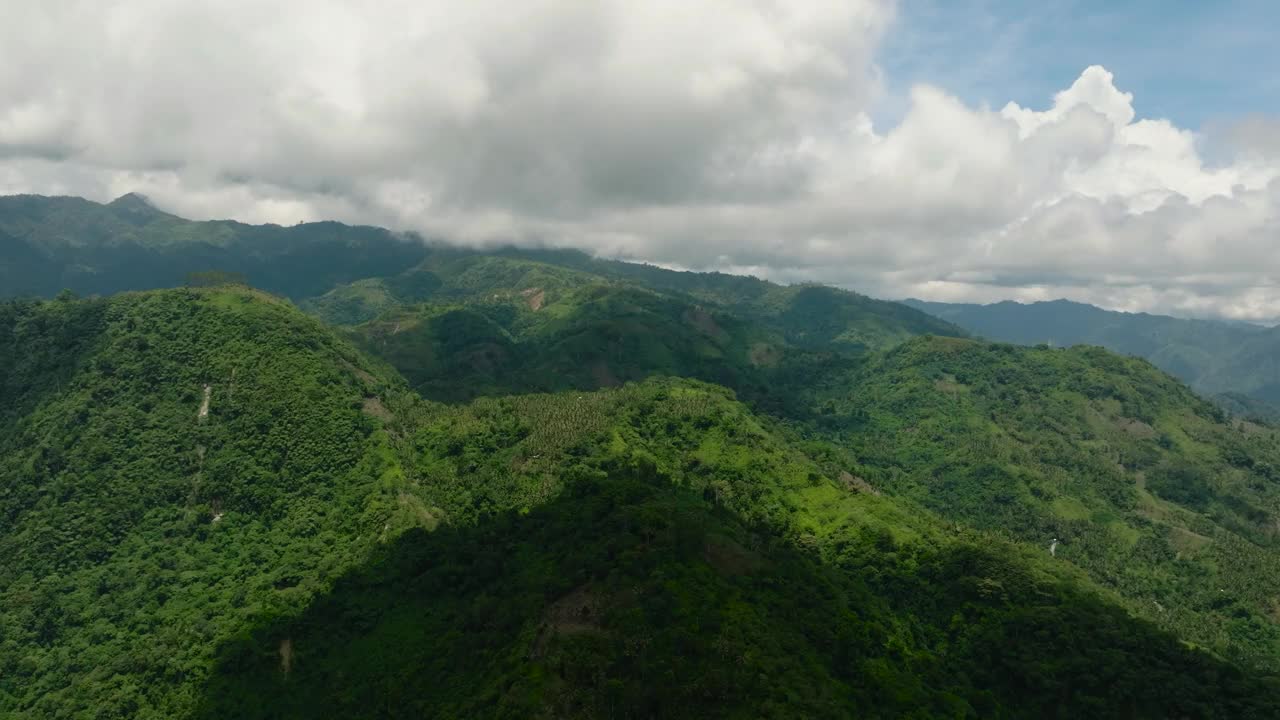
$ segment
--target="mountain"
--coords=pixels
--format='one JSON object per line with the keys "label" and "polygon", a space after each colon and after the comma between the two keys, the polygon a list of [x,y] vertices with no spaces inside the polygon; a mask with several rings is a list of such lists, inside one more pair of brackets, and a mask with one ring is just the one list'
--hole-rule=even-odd
{"label": "mountain", "polygon": [[369,321],[392,308],[428,301],[472,300],[507,296],[514,292],[529,292],[529,304],[545,304],[547,299],[587,284],[636,286],[696,305],[716,308],[760,324],[792,345],[811,348],[855,350],[882,348],[920,334],[963,335],[959,327],[898,303],[873,299],[848,291],[821,285],[785,286],[755,278],[712,272],[674,271],[649,265],[597,259],[576,251],[503,249],[489,254],[437,249],[417,267],[395,276],[360,280],[303,302],[303,307],[334,324],[356,324]]}
{"label": "mountain", "polygon": [[415,389],[433,399],[456,403],[478,395],[596,389],[656,375],[695,377],[730,387],[752,408],[820,446],[830,477],[850,472],[851,481],[929,508],[939,516],[1043,551],[1057,538],[1062,554],[1120,597],[1131,611],[1229,657],[1255,664],[1280,656],[1280,626],[1276,622],[1280,569],[1280,435],[1271,427],[1231,421],[1180,383],[1146,362],[1084,347],[1065,350],[1022,348],[943,336],[922,336],[872,353],[840,346],[796,347],[764,323],[629,286],[587,281],[580,289],[562,286],[534,310],[520,282],[500,291],[485,284],[481,302],[419,305],[346,330],[353,342],[399,369]]}
{"label": "mountain", "polygon": [[183,285],[190,273],[212,271],[241,274],[255,287],[297,298],[323,293],[337,284],[371,276],[397,273],[417,263],[426,252],[421,240],[401,238],[381,228],[349,226],[331,222],[308,223],[289,227],[244,224],[230,221],[192,222],[159,210],[141,195],[129,194],[105,205],[74,197],[0,196],[0,296],[50,296],[65,288],[84,295]]}
{"label": "mountain", "polygon": [[[1178,637],[1126,611],[1120,591],[1100,584],[1066,551],[1055,557],[1002,528],[1000,515],[960,528],[913,496],[881,456],[855,462],[843,449],[751,409],[725,388],[681,378],[653,378],[603,390],[507,395],[445,405],[422,400],[389,368],[277,297],[242,287],[220,286],[0,305],[0,553],[0,712],[38,717],[605,717],[879,716],[1042,717],[1047,715],[1271,717],[1280,688],[1260,667],[1187,646]],[[846,413],[856,425],[902,387],[910,393],[954,347],[1004,354],[1002,346],[935,337],[865,356],[850,372],[872,373],[886,383]],[[1165,510],[1197,501],[1211,519],[1228,496],[1262,502],[1240,488],[1215,483],[1202,502],[1174,495]],[[1106,354],[1074,360],[1090,382],[1120,382],[1125,376]],[[1155,388],[1176,413],[1203,409],[1174,382]],[[1206,455],[1231,431],[1208,416],[1197,430]],[[977,393],[987,387],[961,365],[946,368]],[[1270,461],[1244,446],[1251,468]],[[1083,528],[1063,548],[1086,544]],[[1149,485],[1162,493],[1179,475]]]}
{"label": "mountain", "polygon": [[1198,391],[1208,396],[1235,395],[1249,400],[1224,398],[1228,406],[1265,418],[1280,417],[1280,367],[1275,358],[1280,357],[1280,329],[1222,321],[1184,319],[1140,313],[1117,312],[1063,300],[1025,304],[1007,301],[988,305],[952,304],[907,300],[903,303],[954,323],[977,335],[994,340],[1028,345],[1045,344],[1055,346],[1098,345],[1120,353],[1146,358],[1158,367],[1186,381]]}
{"label": "mountain", "polygon": [[[1277,717],[1280,709],[1280,437],[1274,427],[1231,417],[1149,362],[1093,347],[1027,347],[972,339],[958,326],[915,309],[831,288],[613,262],[563,250],[471,251],[409,244],[385,231],[331,224],[292,229],[185,222],[129,195],[107,206],[68,199],[5,199],[7,252],[64,246],[63,255],[28,252],[27,261],[98,257],[99,278],[189,287],[0,303],[0,572],[0,717],[1077,717]],[[182,258],[191,275],[127,275],[130,255]],[[226,263],[195,264],[212,247]],[[406,249],[393,262],[369,247]],[[230,226],[222,246],[208,231]]]}
{"label": "mountain", "polygon": [[[765,315],[727,292],[703,296],[638,288],[614,275],[577,274],[524,257],[472,258],[444,273],[418,305],[405,305],[345,331],[355,344],[399,369],[419,393],[451,403],[474,395],[597,389],[656,375],[695,377],[730,387],[750,406],[822,448],[817,455],[834,459],[827,472],[929,508],[939,516],[1043,551],[1052,544],[1138,615],[1241,662],[1270,664],[1280,653],[1280,630],[1275,617],[1280,575],[1277,431],[1251,423],[1233,423],[1187,388],[1147,363],[1093,349],[1039,350],[936,335],[887,344],[878,350],[843,342],[839,332],[796,345],[788,339],[805,336],[778,326],[795,314]],[[684,286],[705,293],[706,275],[696,274]]]}
{"label": "mountain", "polygon": [[428,511],[400,497],[404,481],[378,414],[379,394],[399,381],[283,301],[255,291],[210,289],[120,295],[104,300],[6,303],[0,309],[0,505],[0,607],[0,710],[31,717],[171,717],[190,703],[188,682],[207,664],[210,645],[252,620],[302,610],[309,598],[405,515]]}
{"label": "mountain", "polygon": [[105,205],[74,197],[0,196],[0,296],[51,296],[64,289],[87,295],[188,285],[193,274],[222,273],[267,291],[293,298],[330,323],[359,324],[393,308],[428,300],[474,300],[487,291],[531,290],[530,303],[537,303],[537,290],[550,294],[591,281],[633,285],[727,309],[767,324],[798,346],[836,344],[853,348],[881,347],[921,333],[958,334],[956,327],[904,306],[822,286],[781,286],[754,278],[712,273],[677,272],[651,266],[595,259],[577,251],[507,249],[486,253],[430,246],[417,236],[399,236],[384,229],[329,222],[306,223],[290,227],[221,221],[193,222],[162,211],[141,195],[130,193]]}
{"label": "mountain", "polygon": [[815,286],[782,286],[752,278],[676,271],[587,258],[579,253],[507,250],[492,254],[437,249],[415,269],[392,277],[363,279],[301,302],[302,308],[329,322],[346,326],[345,335],[366,351],[390,361],[425,397],[445,401],[464,400],[479,394],[603,388],[657,374],[693,377],[731,387],[746,399],[775,405],[787,403],[788,383],[824,363],[840,364],[863,353],[895,345],[919,334],[964,335],[959,328],[912,309],[841,290]]}
{"label": "mountain", "polygon": [[[426,397],[442,400],[466,399],[477,394],[608,388],[656,374],[696,377],[741,389],[759,383],[789,346],[780,333],[766,324],[737,317],[726,310],[685,295],[664,293],[627,281],[522,258],[436,252],[414,271],[389,279],[357,282],[301,304],[306,309],[331,321],[352,316],[351,305],[340,299],[357,297],[373,283],[390,292],[378,295],[377,318],[345,329],[347,336],[367,351],[389,361]],[[365,310],[353,314],[364,319],[375,313]]]}
{"label": "mountain", "polygon": [[1039,349],[946,338],[921,338],[874,357],[828,385],[802,390],[821,413],[811,426],[843,453],[845,466],[872,486],[894,497],[911,499],[950,521],[1042,549],[1056,548],[1054,556],[1071,561],[1099,584],[1116,592],[1133,612],[1225,656],[1273,666],[1280,653],[1280,431],[1248,422],[1234,421],[1144,360],[1117,356],[1099,348]]}

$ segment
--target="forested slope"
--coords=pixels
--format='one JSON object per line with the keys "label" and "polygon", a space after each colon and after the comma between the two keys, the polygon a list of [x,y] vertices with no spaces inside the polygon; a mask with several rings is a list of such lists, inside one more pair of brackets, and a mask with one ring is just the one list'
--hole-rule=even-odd
{"label": "forested slope", "polygon": [[848,472],[877,491],[913,500],[956,522],[985,529],[1047,554],[1055,539],[1058,557],[1087,569],[1095,581],[1120,593],[1130,610],[1213,650],[1251,665],[1275,666],[1280,653],[1280,546],[1276,546],[1280,506],[1280,438],[1271,426],[1228,420],[1220,411],[1150,364],[1095,349],[1035,349],[950,338],[915,339],[881,352],[848,351],[838,343],[798,348],[762,323],[682,296],[601,283],[556,291],[534,310],[518,282],[510,289],[446,306],[428,304],[389,313],[349,331],[358,344],[396,366],[426,396],[454,402],[478,394],[597,388],[655,375],[688,375],[732,387],[744,401],[808,441],[813,456],[838,460],[828,473]]}
{"label": "forested slope", "polygon": [[0,511],[0,581],[0,707],[23,717],[173,717],[190,707],[192,686],[210,660],[212,644],[251,620],[299,611],[327,579],[345,569],[382,532],[395,507],[400,474],[378,419],[361,408],[392,380],[331,334],[279,300],[248,290],[179,291],[117,296],[107,300],[0,304]]}
{"label": "forested slope", "polygon": [[[787,403],[787,382],[802,381],[812,363],[853,358],[873,350],[887,348],[922,333],[963,336],[961,329],[904,307],[824,287],[785,287],[754,279],[707,273],[685,273],[582,258],[573,253],[507,251],[493,255],[437,250],[416,269],[395,277],[367,279],[302,302],[301,307],[332,323],[351,326],[344,332],[360,347],[391,362],[427,398],[451,401],[486,394],[608,387],[657,374],[693,377],[732,387],[743,396],[771,406]],[[618,268],[642,268],[635,276]]]}
{"label": "forested slope", "polygon": [[944,338],[921,338],[808,389],[808,403],[818,414],[806,426],[856,460],[861,477],[886,492],[915,500],[948,518],[1046,549],[1057,538],[1056,557],[1086,569],[1095,580],[1120,592],[1137,612],[1191,640],[1247,662],[1277,667],[1280,651],[1280,436],[1275,428],[1227,419],[1222,412],[1143,360],[1116,356],[1099,348],[1037,349]]}
{"label": "forested slope", "polygon": [[84,295],[180,286],[191,273],[214,271],[240,274],[256,287],[298,298],[324,293],[335,285],[366,277],[398,273],[418,262],[428,251],[419,238],[399,238],[385,229],[320,222],[284,227],[276,225],[252,225],[231,221],[193,222],[159,210],[141,196],[129,194],[105,205],[74,197],[0,196],[0,297],[52,296],[64,288]]}
{"label": "forested slope", "polygon": [[957,324],[976,335],[993,340],[1029,345],[1048,344],[1061,347],[1079,344],[1099,345],[1118,353],[1143,357],[1237,414],[1274,420],[1280,416],[1280,330],[1242,323],[1109,311],[1089,305],[1062,300],[1026,304],[1007,302],[984,305],[936,303],[909,300],[905,303]]}
{"label": "forested slope", "polygon": [[[978,716],[1269,717],[1276,713],[1275,679],[1224,663],[1129,615],[1069,557],[1052,558],[989,523],[957,528],[925,508],[927,501],[856,476],[869,462],[751,410],[725,388],[687,380],[655,378],[613,389],[479,398],[467,404],[442,405],[417,398],[395,374],[279,299],[244,288],[131,293],[104,300],[7,303],[0,328],[0,357],[6,365],[0,475],[0,550],[14,561],[0,569],[0,709],[20,716],[83,717],[420,717],[426,715],[533,717]],[[920,349],[910,344],[877,360],[892,365]]]}
{"label": "forested slope", "polygon": [[709,272],[679,272],[647,265],[595,259],[578,252],[505,249],[489,254],[437,248],[418,267],[395,276],[370,278],[335,288],[324,295],[304,301],[302,306],[330,323],[355,325],[374,319],[387,311],[421,303],[493,302],[519,293],[531,309],[552,303],[583,287],[609,285],[644,289],[679,302],[727,313],[757,325],[798,348],[856,351],[884,348],[920,334],[964,335],[957,326],[905,305],[869,298],[849,291],[820,285],[783,286],[756,278]]}
{"label": "forested slope", "polygon": [[1093,348],[1028,348],[965,339],[961,328],[913,309],[836,289],[604,261],[573,252],[510,249],[486,253],[409,244],[385,231],[326,223],[287,228],[183,221],[129,195],[106,206],[68,198],[2,198],[0,210],[0,289],[51,295],[66,285],[93,293],[180,282],[189,270],[216,284],[242,275],[299,303],[239,284],[0,304],[0,588],[0,717],[716,717],[1274,717],[1280,714],[1280,437],[1272,425],[1234,420],[1149,363]]}
{"label": "forested slope", "polygon": [[[349,331],[356,344],[394,364],[425,396],[452,401],[478,394],[597,388],[654,375],[688,375],[731,387],[756,409],[817,444],[814,456],[839,458],[842,468],[881,492],[912,499],[955,521],[989,530],[1046,553],[1056,538],[1055,554],[1088,570],[1095,581],[1120,593],[1130,610],[1195,642],[1250,665],[1276,666],[1280,649],[1280,545],[1280,437],[1272,426],[1230,420],[1183,385],[1143,361],[1119,357],[1096,348],[1037,349],[945,338],[916,339],[878,353],[839,340],[860,332],[856,318],[842,326],[818,309],[800,327],[831,321],[825,341],[796,342],[799,330],[776,329],[757,315],[735,313],[728,289],[769,285],[748,279],[691,274],[685,289],[719,294],[703,296],[636,288],[626,281],[572,274],[611,265],[567,254],[569,270],[528,259],[526,255],[467,260],[456,284],[480,290],[451,292],[452,304],[431,302],[391,311]],[[912,337],[915,326],[907,324],[885,337]],[[642,268],[641,277],[688,275]],[[531,288],[544,294],[530,304]]]}

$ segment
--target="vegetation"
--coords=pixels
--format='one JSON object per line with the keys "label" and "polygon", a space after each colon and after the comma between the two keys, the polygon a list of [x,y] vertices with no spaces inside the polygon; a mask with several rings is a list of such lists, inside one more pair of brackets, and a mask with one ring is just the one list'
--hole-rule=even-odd
{"label": "vegetation", "polygon": [[[760,407],[778,408],[791,403],[788,382],[802,382],[818,366],[840,365],[873,349],[889,347],[922,332],[961,336],[963,331],[913,310],[834,289],[812,286],[783,287],[755,279],[707,273],[680,273],[648,267],[585,259],[573,253],[503,251],[497,255],[436,251],[416,269],[394,277],[362,280],[300,303],[304,309],[332,323],[352,325],[345,332],[355,344],[393,364],[424,397],[450,402],[491,394],[603,388],[655,375],[692,377],[729,386]],[[622,268],[641,268],[639,275]]]}
{"label": "vegetation", "polygon": [[391,312],[347,332],[354,343],[392,363],[424,397],[446,401],[465,400],[478,395],[611,387],[657,374],[695,377],[739,388],[759,385],[784,352],[787,344],[766,329],[736,319],[730,315],[632,286],[593,283],[547,296],[545,291],[513,293],[513,297],[462,304],[428,304]]}
{"label": "vegetation", "polygon": [[194,701],[192,683],[207,665],[213,643],[247,622],[301,610],[316,591],[373,543],[395,504],[395,462],[376,420],[361,410],[363,399],[388,381],[354,351],[280,302],[252,291],[184,290],[89,301],[0,304],[0,383],[0,585],[0,708],[27,717],[175,717]]}
{"label": "vegetation", "polygon": [[[4,305],[5,414],[1,551],[16,560],[2,570],[0,706],[15,713],[70,717],[478,716],[863,716],[1042,717],[1048,715],[1266,717],[1275,713],[1276,681],[1239,670],[1128,614],[1067,561],[1005,541],[993,522],[957,531],[904,493],[894,499],[843,471],[838,446],[787,441],[794,432],[757,417],[724,388],[685,380],[651,380],[593,393],[524,394],[450,406],[421,401],[391,373],[277,299],[251,290],[226,287]],[[912,343],[878,362],[905,362],[923,349]]]}
{"label": "vegetation", "polygon": [[[453,402],[477,395],[607,387],[615,382],[657,375],[696,377],[731,387],[757,410],[784,424],[814,458],[827,458],[830,477],[848,471],[857,483],[897,498],[909,498],[954,522],[981,528],[1045,554],[1054,540],[1056,556],[1087,569],[1093,581],[1115,592],[1130,611],[1238,662],[1275,668],[1280,652],[1280,584],[1264,578],[1280,577],[1276,531],[1280,502],[1274,469],[1280,461],[1276,431],[1263,423],[1233,422],[1152,366],[1085,347],[1064,352],[941,338],[912,341],[879,355],[840,340],[854,333],[829,331],[806,343],[803,332],[775,332],[763,315],[728,311],[783,289],[746,279],[642,269],[636,274],[670,284],[689,276],[681,294],[637,290],[622,279],[610,284],[599,275],[562,275],[550,302],[535,312],[523,302],[522,276],[511,270],[542,267],[525,255],[469,261],[463,276],[483,293],[479,301],[455,292],[459,305],[396,309],[350,332],[357,344],[394,364],[425,396]],[[797,327],[816,327],[833,315],[820,306],[806,316],[792,310],[784,316]],[[562,254],[571,271],[601,270],[601,262]],[[485,281],[475,281],[476,267],[486,268]]]}
{"label": "vegetation", "polygon": [[323,296],[302,302],[304,308],[333,324],[357,324],[372,320],[392,309],[424,302],[492,301],[519,298],[532,308],[552,303],[585,286],[620,286],[644,289],[688,305],[730,314],[798,347],[850,351],[885,348],[919,334],[964,335],[960,328],[903,305],[871,299],[848,291],[817,285],[782,286],[755,278],[714,273],[678,272],[646,265],[592,259],[578,252],[505,250],[491,255],[437,249],[419,266],[398,276],[365,280],[335,288]]}
{"label": "vegetation", "polygon": [[830,441],[868,484],[894,496],[911,498],[950,520],[985,529],[1045,551],[1056,537],[1056,557],[1085,569],[1095,581],[1118,592],[1134,612],[1226,656],[1275,668],[1280,657],[1280,630],[1275,613],[1280,595],[1277,519],[1280,515],[1280,438],[1274,428],[1226,419],[1220,411],[1141,359],[1117,357],[1097,348],[1036,349],[943,338],[924,338],[910,342],[843,375],[828,388],[815,387],[809,399],[819,412],[807,425],[811,434]]}
{"label": "vegetation", "polygon": [[242,273],[234,273],[222,271],[197,271],[186,274],[186,285],[193,287],[214,287],[224,285],[236,285],[249,286],[247,279]]}
{"label": "vegetation", "polygon": [[428,251],[418,239],[402,239],[381,228],[347,226],[332,222],[305,223],[290,227],[271,225],[254,226],[230,221],[192,222],[161,211],[140,196],[131,194],[105,205],[71,197],[0,196],[0,296],[51,296],[65,288],[86,295],[184,285],[189,273],[215,271],[240,274],[256,287],[297,298],[320,294],[339,284],[366,277],[398,273],[418,262]]}
{"label": "vegetation", "polygon": [[1031,574],[1006,556],[965,544],[937,552],[896,544],[887,536],[864,532],[842,539],[837,559],[824,563],[796,545],[758,531],[661,477],[645,481],[641,469],[604,465],[601,479],[582,481],[526,515],[507,513],[473,527],[406,532],[299,617],[257,629],[226,644],[205,695],[200,717],[672,717],[851,717],[1265,717],[1274,712],[1277,686],[1254,680],[1097,600]]}
{"label": "vegetation", "polygon": [[1067,346],[1082,344],[1102,346],[1119,353],[1143,357],[1165,371],[1180,378],[1238,416],[1274,420],[1280,416],[1280,371],[1273,360],[1280,351],[1280,331],[1255,325],[1107,311],[1088,305],[1063,300],[1028,304],[1005,302],[988,305],[953,304],[906,301],[912,306],[958,324],[972,332],[993,340],[1029,345],[1044,344]]}
{"label": "vegetation", "polygon": [[755,278],[719,273],[677,272],[649,265],[592,259],[575,252],[539,253],[511,251],[512,255],[542,259],[591,270],[605,276],[630,280],[660,291],[686,295],[701,302],[714,304],[741,317],[763,324],[799,347],[853,351],[889,347],[916,335],[929,334],[952,336],[965,334],[957,326],[901,304],[872,299],[849,291],[816,284],[782,286]]}
{"label": "vegetation", "polygon": [[[394,364],[425,396],[453,402],[478,395],[607,387],[621,381],[657,375],[696,377],[731,387],[757,410],[784,424],[814,458],[830,458],[829,476],[848,471],[859,483],[895,497],[911,499],[954,522],[984,529],[1045,553],[1056,538],[1055,554],[1087,570],[1095,582],[1116,592],[1130,611],[1238,662],[1275,668],[1280,652],[1280,584],[1266,578],[1280,577],[1276,531],[1280,500],[1275,472],[1280,455],[1276,431],[1263,423],[1233,422],[1145,362],[1123,359],[1095,349],[1037,350],[943,338],[911,341],[883,355],[851,350],[830,331],[825,344],[775,332],[758,316],[740,316],[719,305],[699,305],[692,295],[656,293],[587,276],[563,276],[548,304],[531,311],[514,268],[540,268],[531,259],[501,257],[469,262],[464,278],[486,268],[482,299],[451,306],[427,305],[389,313],[350,332],[357,344]],[[724,288],[737,282],[693,274],[733,303]],[[800,326],[816,326],[827,315],[816,309],[808,320],[789,315]],[[571,270],[596,267],[599,261],[573,261]]]}
{"label": "vegetation", "polygon": [[[1280,438],[1269,424],[1234,419],[1149,363],[1093,348],[1032,348],[982,342],[917,311],[833,289],[613,263],[566,252],[414,250],[381,231],[329,224],[290,229],[181,221],[130,195],[110,205],[24,197],[0,201],[0,250],[57,266],[72,257],[95,277],[47,299],[0,303],[0,578],[0,717],[121,718],[222,717],[1275,717],[1280,715]],[[74,293],[186,278],[188,287],[80,300]],[[302,270],[288,265],[315,247],[347,248]],[[130,254],[167,264],[163,273],[129,275]],[[245,281],[293,295],[309,314]]]}

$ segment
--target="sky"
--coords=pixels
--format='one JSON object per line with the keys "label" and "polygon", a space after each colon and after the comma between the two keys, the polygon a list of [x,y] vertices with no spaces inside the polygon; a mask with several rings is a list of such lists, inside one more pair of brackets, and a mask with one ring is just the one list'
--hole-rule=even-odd
{"label": "sky", "polygon": [[[1085,66],[1101,65],[1116,75],[1117,82],[1134,94],[1134,108],[1140,117],[1165,118],[1192,130],[1254,114],[1280,114],[1280,75],[1265,69],[1280,58],[1280,4],[1272,0],[1230,0],[1222,3],[1197,0],[1044,0],[1032,4],[1023,0],[906,0],[898,5],[897,20],[884,40],[877,59],[893,87],[902,88],[922,82],[939,85],[971,105],[1002,106],[1010,100],[1025,106],[1039,105],[1077,77]],[[876,119],[894,120],[902,108],[900,91],[883,104]]]}
{"label": "sky", "polygon": [[75,194],[102,201],[134,191],[183,216],[286,224],[321,219],[378,224],[468,246],[519,244],[571,247],[674,267],[749,273],[780,281],[820,281],[883,297],[975,302],[1067,298],[1115,309],[1272,322],[1280,318],[1280,79],[1280,2],[925,0],[602,0],[450,1],[197,0],[0,1],[0,193]]}

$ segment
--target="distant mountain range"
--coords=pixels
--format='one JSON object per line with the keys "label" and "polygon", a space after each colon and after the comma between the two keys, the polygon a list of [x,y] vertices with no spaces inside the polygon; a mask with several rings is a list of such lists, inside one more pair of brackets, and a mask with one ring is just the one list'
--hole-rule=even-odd
{"label": "distant mountain range", "polygon": [[[601,260],[577,251],[473,251],[436,247],[381,229],[320,222],[290,228],[181,220],[132,195],[109,204],[32,196],[0,199],[0,295],[29,296],[0,301],[0,718],[465,718],[1280,717],[1280,429],[1231,417],[1149,362],[1096,347],[1026,347],[974,339],[954,321],[844,290]],[[1254,329],[1207,323],[1222,343]]]}
{"label": "distant mountain range", "polygon": [[911,299],[902,302],[956,324],[974,334],[990,340],[1027,345],[1045,344],[1057,347],[1085,344],[1105,347],[1116,352],[1141,357],[1188,383],[1200,393],[1216,398],[1235,413],[1277,417],[1280,406],[1280,329],[1227,321],[1184,319],[1150,314],[1110,311],[1090,305],[1063,300],[1025,304],[1007,301],[987,305],[938,303]]}
{"label": "distant mountain range", "polygon": [[212,270],[243,274],[257,287],[296,298],[324,292],[336,284],[368,276],[395,273],[418,262],[427,251],[420,239],[410,241],[385,229],[328,222],[307,223],[294,226],[250,225],[233,221],[190,221],[162,211],[141,195],[127,194],[105,205],[77,197],[0,196],[0,296],[51,296],[65,288],[84,295],[182,285],[189,273]]}

